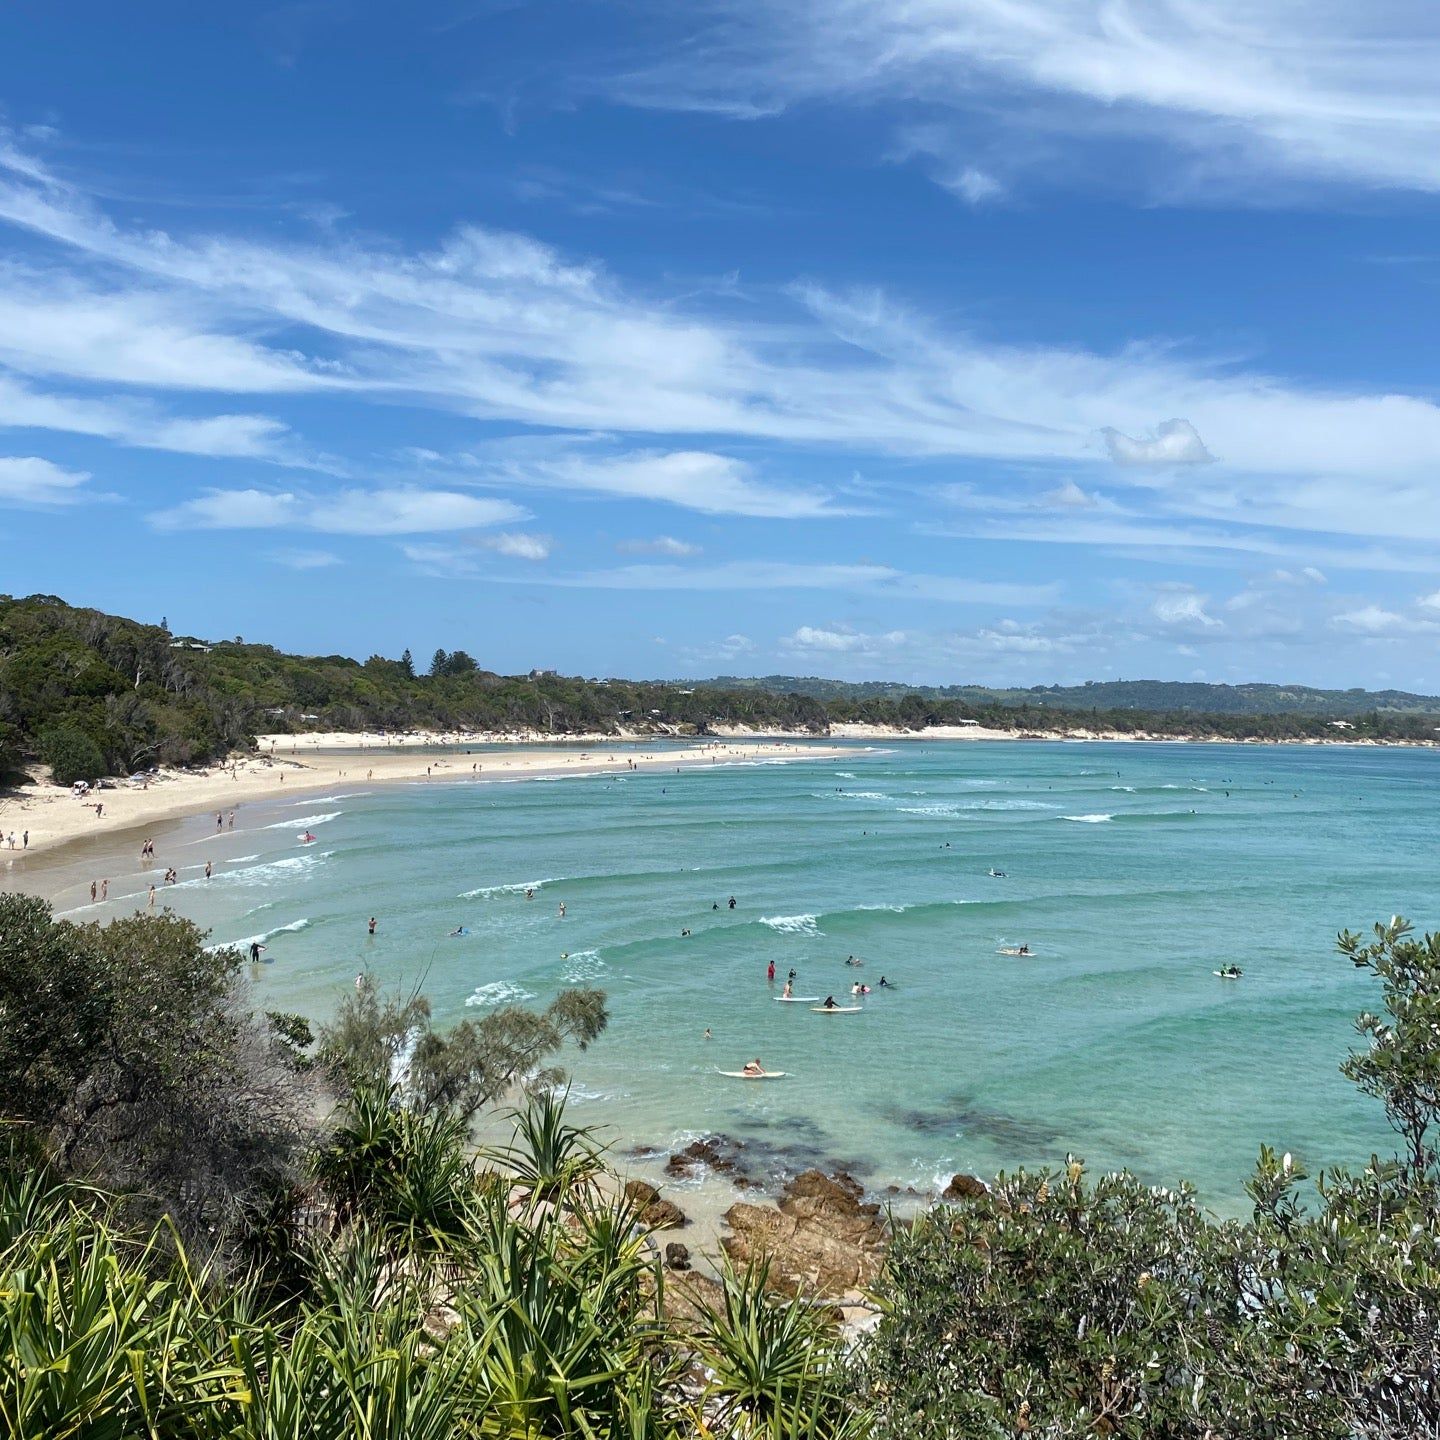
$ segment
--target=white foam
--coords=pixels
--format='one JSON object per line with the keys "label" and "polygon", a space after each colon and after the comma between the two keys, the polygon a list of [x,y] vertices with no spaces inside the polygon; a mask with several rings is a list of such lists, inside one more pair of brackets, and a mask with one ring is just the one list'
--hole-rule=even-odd
{"label": "white foam", "polygon": [[789,916],[761,917],[760,922],[778,933],[812,936],[817,936],[821,933],[818,927],[818,916],[814,914],[802,914]]}
{"label": "white foam", "polygon": [[1063,820],[1080,823],[1102,823],[1112,821],[1114,816],[1110,814],[1097,813],[1082,815],[1064,816],[1058,817]]}
{"label": "white foam", "polygon": [[1135,793],[1135,787],[1121,785],[1123,786],[1112,786],[1108,788],[1113,791],[1131,793]]}
{"label": "white foam", "polygon": [[558,883],[565,877],[551,877],[547,879],[500,884],[472,889],[461,893],[458,898],[490,898],[501,895],[523,894],[528,890],[538,890],[547,885]]}
{"label": "white foam", "polygon": [[478,987],[465,1000],[466,1006],[495,1006],[511,1004],[521,1004],[535,998],[533,993],[510,981],[494,981]]}
{"label": "white foam", "polygon": [[568,956],[561,978],[565,983],[575,985],[588,983],[598,979],[609,967],[596,950],[586,950],[572,953]]}
{"label": "white foam", "polygon": [[839,772],[834,772],[836,778],[848,778],[852,779],[856,778],[855,773],[851,772],[837,771]]}
{"label": "white foam", "polygon": [[369,795],[374,792],[358,791],[348,791],[341,794],[310,796],[291,803],[291,808],[320,803],[331,803]]}
{"label": "white foam", "polygon": [[206,950],[212,952],[227,948],[246,949],[253,943],[263,944],[274,936],[285,933],[296,933],[309,927],[311,922],[310,918],[304,918],[252,935],[233,940],[207,946]]}
{"label": "white foam", "polygon": [[304,874],[316,867],[321,860],[334,853],[329,851],[322,852],[308,851],[307,853],[270,862],[217,872],[210,883],[247,887],[267,885],[276,880],[281,880]]}
{"label": "white foam", "polygon": [[316,814],[297,818],[293,820],[286,820],[267,825],[264,829],[282,829],[291,830],[301,827],[308,828],[329,822],[340,816],[343,812],[338,811]]}

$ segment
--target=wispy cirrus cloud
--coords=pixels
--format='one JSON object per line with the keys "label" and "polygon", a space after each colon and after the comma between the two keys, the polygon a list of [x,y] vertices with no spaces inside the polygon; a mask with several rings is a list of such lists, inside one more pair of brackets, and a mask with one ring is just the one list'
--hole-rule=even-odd
{"label": "wispy cirrus cloud", "polygon": [[207,530],[296,528],[339,535],[377,536],[462,530],[511,522],[527,516],[521,508],[505,501],[452,492],[410,489],[348,490],[319,495],[249,489],[215,490],[150,515],[151,523],[160,530]]}
{"label": "wispy cirrus cloud", "polygon": [[1203,6],[1172,0],[1118,4],[1089,0],[843,0],[821,7],[806,0],[723,0],[700,11],[688,44],[612,78],[609,92],[637,104],[754,118],[806,100],[918,102],[955,118],[955,150],[973,149],[977,134],[1046,137],[1053,171],[1070,164],[1086,139],[1154,142],[1191,167],[1191,184],[1235,185],[1237,176],[1265,176],[1435,191],[1440,188],[1440,103],[1433,80],[1440,65],[1440,31],[1429,8],[1415,0],[1384,0],[1366,9],[1338,0],[1210,0]]}
{"label": "wispy cirrus cloud", "polygon": [[702,547],[668,535],[661,535],[651,538],[626,539],[616,542],[615,549],[622,554],[653,555],[669,558],[684,558],[701,553]]}

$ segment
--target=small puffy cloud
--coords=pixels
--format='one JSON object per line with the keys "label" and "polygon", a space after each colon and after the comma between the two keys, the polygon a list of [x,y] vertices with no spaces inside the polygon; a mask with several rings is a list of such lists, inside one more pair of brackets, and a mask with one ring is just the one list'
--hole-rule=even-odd
{"label": "small puffy cloud", "polygon": [[627,554],[658,555],[673,558],[683,558],[701,553],[700,546],[666,535],[662,535],[651,538],[638,538],[619,541],[615,547],[618,552]]}
{"label": "small puffy cloud", "polygon": [[482,537],[478,542],[481,546],[502,555],[534,562],[546,559],[551,554],[552,542],[549,536],[516,532],[506,532],[497,535]]}
{"label": "small puffy cloud", "polygon": [[75,492],[91,478],[88,472],[65,469],[44,458],[32,456],[0,457],[0,503],[44,506],[73,504],[81,497]]}
{"label": "small puffy cloud", "polygon": [[1330,618],[1332,627],[1350,634],[1374,638],[1391,638],[1431,633],[1440,630],[1440,622],[1425,618],[1410,617],[1374,604],[1368,604],[1354,610],[1338,613]]}
{"label": "small puffy cloud", "polygon": [[1314,584],[1323,585],[1328,583],[1328,578],[1322,571],[1315,567],[1311,566],[1307,566],[1302,569],[1301,574]]}
{"label": "small puffy cloud", "polygon": [[826,629],[808,626],[799,626],[791,635],[782,638],[781,644],[784,649],[839,654],[876,651],[886,647],[903,645],[907,638],[906,633],[898,630],[879,634],[868,634],[848,629]]}
{"label": "small puffy cloud", "polygon": [[1100,432],[1105,441],[1110,457],[1117,465],[1152,467],[1205,464],[1214,460],[1195,428],[1188,420],[1176,418],[1158,424],[1152,434],[1138,438],[1127,435],[1111,427],[1106,427]]}
{"label": "small puffy cloud", "polygon": [[1422,597],[1416,602],[1421,609],[1434,612],[1440,612],[1440,589],[1432,593]]}
{"label": "small puffy cloud", "polygon": [[287,548],[270,551],[268,557],[272,563],[291,569],[301,571],[328,568],[342,563],[340,557],[328,551],[316,549]]}
{"label": "small puffy cloud", "polygon": [[378,535],[437,532],[476,528],[525,518],[525,512],[511,502],[453,492],[406,488],[371,490],[350,489],[316,497],[289,492],[267,492],[254,489],[213,491],[152,515],[151,522],[159,529],[250,529],[288,527],[335,534]]}
{"label": "small puffy cloud", "polygon": [[937,176],[938,183],[944,188],[972,205],[980,205],[998,200],[1004,196],[1005,188],[994,176],[974,166],[963,166],[952,174]]}
{"label": "small puffy cloud", "polygon": [[1085,509],[1096,508],[1101,502],[1098,496],[1085,491],[1073,480],[1068,479],[1041,497],[1041,503],[1050,507],[1062,509]]}
{"label": "small puffy cloud", "polygon": [[1163,593],[1156,598],[1151,607],[1151,615],[1163,624],[1169,626],[1209,629],[1221,628],[1224,623],[1209,614],[1205,609],[1207,597],[1194,591],[1177,590]]}

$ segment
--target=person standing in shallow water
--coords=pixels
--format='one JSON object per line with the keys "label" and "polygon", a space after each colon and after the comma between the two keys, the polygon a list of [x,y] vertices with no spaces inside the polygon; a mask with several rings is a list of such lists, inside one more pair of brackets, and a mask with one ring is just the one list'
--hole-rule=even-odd
{"label": "person standing in shallow water", "polygon": [[375,917],[371,917],[368,922],[368,933],[370,936],[374,936],[376,932],[377,921]]}

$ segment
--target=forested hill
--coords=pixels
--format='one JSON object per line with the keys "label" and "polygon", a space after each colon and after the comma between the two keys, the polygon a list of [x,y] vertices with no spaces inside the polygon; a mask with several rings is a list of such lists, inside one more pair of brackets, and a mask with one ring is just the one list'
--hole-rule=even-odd
{"label": "forested hill", "polygon": [[[1134,695],[1116,700],[1117,685],[1034,691],[926,691],[814,681],[642,682],[582,679],[545,672],[516,677],[486,671],[465,650],[439,651],[418,665],[407,652],[400,657],[290,656],[266,645],[178,636],[163,628],[68,605],[53,596],[0,597],[0,771],[11,772],[32,759],[48,762],[61,781],[216,758],[268,731],[463,729],[552,733],[695,733],[723,723],[822,734],[834,723],[860,721],[910,728],[970,722],[1023,734],[1053,733],[1077,728],[1245,739],[1336,738],[1335,718],[1349,721],[1351,738],[1435,741],[1440,722],[1440,700],[1394,694],[1404,705],[1364,692],[1291,691],[1280,687],[1235,687],[1274,695],[1275,710],[1262,713],[1196,709],[1213,688],[1145,682],[1156,703],[1143,709]],[[1349,705],[1326,711],[1299,711],[1293,696],[1351,696]]]}
{"label": "forested hill", "polygon": [[1238,716],[1286,715],[1349,719],[1374,711],[1395,715],[1440,713],[1440,697],[1394,690],[1370,691],[1360,688],[1341,690],[1264,683],[1226,684],[1148,680],[1088,681],[1081,685],[998,688],[969,685],[911,686],[890,682],[847,682],[822,678],[774,675],[763,677],[725,677],[684,683],[727,691],[757,689],[772,693],[808,695],[823,702],[844,701],[898,700],[913,692],[930,701],[956,700],[978,705],[1026,705],[1073,712],[1100,709]]}

